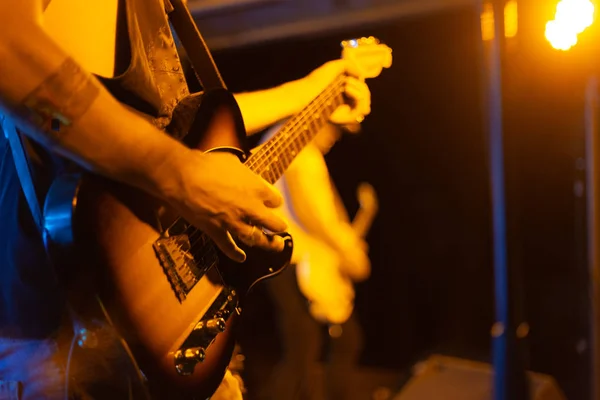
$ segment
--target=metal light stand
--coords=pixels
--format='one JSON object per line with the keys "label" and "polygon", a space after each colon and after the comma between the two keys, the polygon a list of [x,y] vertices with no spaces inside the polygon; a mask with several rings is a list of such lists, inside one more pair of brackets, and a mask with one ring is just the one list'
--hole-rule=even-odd
{"label": "metal light stand", "polygon": [[504,99],[505,77],[503,73],[506,60],[506,47],[504,29],[504,0],[492,0],[493,7],[495,34],[485,52],[487,75],[485,80],[486,96],[488,110],[487,123],[491,197],[493,240],[493,261],[495,285],[495,305],[496,321],[492,329],[493,343],[493,361],[494,371],[493,394],[494,400],[529,400],[529,387],[522,357],[518,351],[519,343],[527,334],[527,326],[515,314],[519,308],[513,291],[519,286],[518,275],[509,261],[507,238],[507,224],[504,153],[505,141],[503,128],[504,124]]}

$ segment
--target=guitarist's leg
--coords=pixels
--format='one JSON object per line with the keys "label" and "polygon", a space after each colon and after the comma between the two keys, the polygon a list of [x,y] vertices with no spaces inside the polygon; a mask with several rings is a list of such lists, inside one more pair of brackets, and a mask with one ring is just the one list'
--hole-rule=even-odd
{"label": "guitarist's leg", "polygon": [[352,399],[356,392],[351,383],[355,381],[353,373],[358,364],[363,346],[363,332],[359,320],[354,312],[349,319],[342,326],[342,332],[340,336],[330,339],[326,375],[325,380],[328,399],[333,400],[337,400]]}
{"label": "guitarist's leg", "polygon": [[143,378],[127,347],[116,331],[107,322],[96,319],[82,324],[78,321],[77,325],[79,334],[74,337],[71,329],[58,337],[59,350],[57,356],[68,377],[68,386],[69,392],[74,394],[74,398],[89,399],[101,399],[105,398],[135,400],[150,400]]}
{"label": "guitarist's leg", "polygon": [[296,282],[295,266],[290,266],[276,278],[265,283],[274,304],[283,350],[282,358],[274,370],[273,375],[269,381],[268,398],[272,400],[280,400],[285,399],[294,400],[315,399],[315,387],[312,377],[316,363],[320,356],[322,348],[322,327],[309,315],[305,298],[301,295]]}

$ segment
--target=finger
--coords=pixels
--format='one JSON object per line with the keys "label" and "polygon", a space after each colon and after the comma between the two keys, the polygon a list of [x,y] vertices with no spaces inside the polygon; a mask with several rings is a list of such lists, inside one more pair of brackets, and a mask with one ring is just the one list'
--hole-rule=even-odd
{"label": "finger", "polygon": [[351,76],[348,76],[346,80],[347,85],[350,85],[357,88],[366,89],[366,91],[369,91],[368,86],[365,82],[365,80]]}
{"label": "finger", "polygon": [[352,132],[356,131],[360,128],[360,124],[364,118],[362,114],[348,105],[345,104],[338,107],[330,117],[330,120],[332,123],[351,128],[349,131]]}
{"label": "finger", "polygon": [[251,247],[257,246],[268,250],[277,251],[282,251],[284,247],[284,239],[276,235],[269,235],[265,234],[263,230],[256,226],[247,226],[244,228],[238,228],[239,230],[243,230],[247,231],[238,238],[247,245]]}
{"label": "finger", "polygon": [[246,255],[244,251],[237,246],[231,235],[227,230],[217,227],[213,227],[211,228],[205,229],[206,234],[208,234],[211,238],[215,244],[226,256],[235,261],[241,263],[245,261]]}
{"label": "finger", "polygon": [[285,240],[280,236],[273,234],[268,234],[262,233],[259,239],[255,245],[261,248],[272,251],[277,252],[282,252],[285,246]]}
{"label": "finger", "polygon": [[262,233],[255,225],[249,224],[241,228],[236,228],[244,233],[242,233],[237,236],[239,240],[240,240],[245,244],[250,247],[254,247],[258,240],[257,235]]}
{"label": "finger", "polygon": [[337,119],[352,119],[352,116],[353,112],[351,106],[347,104],[341,104],[334,112],[339,118]]}
{"label": "finger", "polygon": [[263,203],[266,207],[273,208],[280,207],[283,203],[283,197],[279,191],[271,184],[265,181],[263,190],[261,191],[261,195]]}
{"label": "finger", "polygon": [[364,115],[368,115],[371,111],[371,101],[370,92],[366,91],[362,88],[357,88],[349,86],[346,90],[346,95],[349,97],[352,108],[354,112]]}
{"label": "finger", "polygon": [[256,225],[265,229],[269,231],[278,233],[283,232],[287,229],[287,224],[284,219],[271,210],[265,207],[264,212],[260,213],[253,211],[248,211],[246,219],[252,222],[252,225]]}
{"label": "finger", "polygon": [[367,84],[362,80],[351,77],[348,77],[346,81],[345,89],[346,91],[349,87],[350,88],[355,91],[361,93],[359,97],[364,98],[370,97],[370,90]]}
{"label": "finger", "polygon": [[356,85],[348,84],[346,87],[346,93],[350,98],[354,100],[355,104],[354,110],[364,115],[368,115],[371,111],[371,99],[370,92],[366,86],[366,84],[364,87]]}

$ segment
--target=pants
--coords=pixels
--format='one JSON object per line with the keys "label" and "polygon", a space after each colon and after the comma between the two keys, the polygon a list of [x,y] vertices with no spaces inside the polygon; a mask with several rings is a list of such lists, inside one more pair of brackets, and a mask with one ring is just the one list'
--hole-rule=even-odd
{"label": "pants", "polygon": [[[96,346],[92,348],[81,348],[76,343],[70,353],[71,343],[64,343],[60,340],[49,339],[41,340],[0,338],[0,400],[83,400],[92,399],[129,400],[146,399],[145,387],[140,379],[132,362],[111,329],[104,326],[96,338]],[[67,362],[70,358],[68,373],[68,398],[66,380]]]}
{"label": "pants", "polygon": [[[274,302],[283,349],[282,359],[276,367],[269,383],[268,393],[265,397],[271,400],[299,400],[320,398],[313,378],[315,366],[321,357],[325,334],[325,327],[312,318],[308,311],[306,300],[302,295],[297,285],[295,266],[290,266],[279,276],[266,282],[267,289]],[[329,338],[326,368],[324,377],[326,398],[332,400],[352,399],[355,392],[352,386],[352,374],[361,352],[363,339],[361,327],[354,314],[342,327],[342,336],[335,338]]]}
{"label": "pants", "polygon": [[64,384],[64,368],[53,358],[57,351],[56,343],[52,340],[3,339],[0,342],[0,400],[41,399],[65,399]]}

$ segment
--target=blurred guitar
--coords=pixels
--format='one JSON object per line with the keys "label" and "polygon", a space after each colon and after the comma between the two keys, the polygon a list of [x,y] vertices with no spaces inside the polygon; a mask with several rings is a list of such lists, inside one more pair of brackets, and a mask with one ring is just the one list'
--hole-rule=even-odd
{"label": "blurred guitar", "polygon": [[[297,265],[296,269],[298,285],[309,302],[309,307],[311,315],[320,322],[327,323],[331,326],[340,325],[346,321],[353,312],[355,294],[352,280],[344,272],[343,265],[339,265],[338,258],[333,255],[331,251],[314,246]],[[352,228],[360,238],[365,238],[378,211],[378,200],[375,190],[370,184],[363,182],[357,187],[357,195],[360,207],[352,222]],[[337,336],[335,332],[336,328],[332,328],[331,336]]]}

